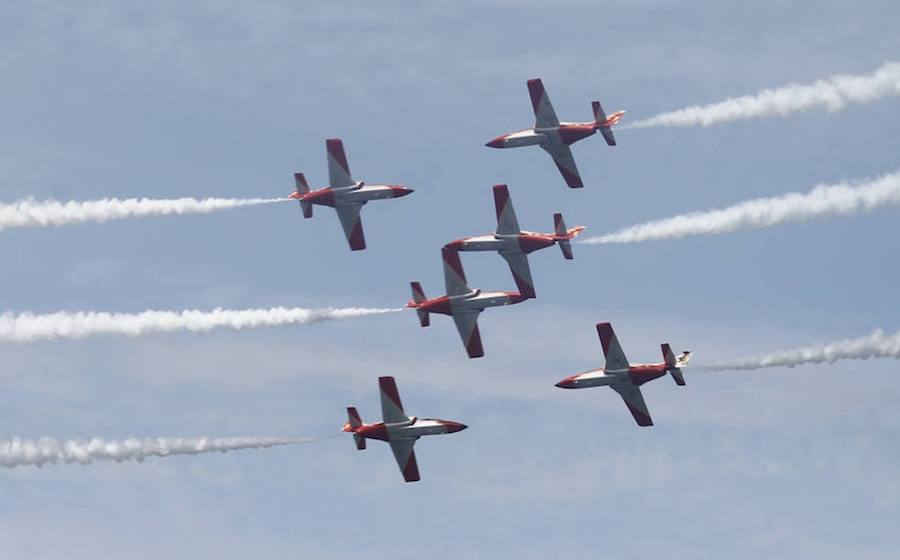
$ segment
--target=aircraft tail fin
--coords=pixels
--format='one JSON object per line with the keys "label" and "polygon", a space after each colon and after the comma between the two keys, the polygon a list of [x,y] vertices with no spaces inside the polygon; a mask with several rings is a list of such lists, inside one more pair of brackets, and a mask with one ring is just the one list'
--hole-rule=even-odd
{"label": "aircraft tail fin", "polygon": [[681,368],[687,366],[692,354],[689,350],[677,356],[673,353],[668,343],[663,343],[661,348],[668,371],[671,374],[677,385],[682,386],[686,385]]}
{"label": "aircraft tail fin", "polygon": [[555,238],[565,259],[572,260],[573,256],[570,240],[578,235],[584,230],[584,226],[578,226],[568,229],[561,213],[554,213]]}
{"label": "aircraft tail fin", "polygon": [[[310,189],[303,173],[294,173],[295,187],[295,193],[301,196],[309,193]],[[300,204],[304,218],[311,218],[313,215],[313,206],[311,203],[301,199]]]}
{"label": "aircraft tail fin", "polygon": [[366,449],[366,442],[364,437],[356,432],[363,424],[360,415],[355,407],[347,407],[348,421],[342,428],[342,432],[349,432],[353,434],[355,443],[358,450],[362,450]]}
{"label": "aircraft tail fin", "polygon": [[625,111],[618,111],[607,117],[599,101],[593,101],[592,106],[595,122],[595,127],[600,131],[608,145],[613,146],[617,144],[611,127],[617,124],[625,114]]}
{"label": "aircraft tail fin", "polygon": [[359,428],[359,427],[363,425],[360,415],[355,407],[347,407],[348,420],[343,427],[341,431],[348,432],[352,432]]}
{"label": "aircraft tail fin", "polygon": [[423,309],[419,308],[419,305],[427,300],[423,288],[419,282],[411,282],[412,299],[410,301],[406,306],[416,308],[416,309],[420,324],[423,327],[428,327],[430,324],[430,317],[429,312]]}

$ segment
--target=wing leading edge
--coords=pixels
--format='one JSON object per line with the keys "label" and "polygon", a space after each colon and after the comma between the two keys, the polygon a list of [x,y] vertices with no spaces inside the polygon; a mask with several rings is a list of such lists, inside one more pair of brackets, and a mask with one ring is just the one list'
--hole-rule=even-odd
{"label": "wing leading edge", "polygon": [[553,159],[557,167],[564,179],[567,185],[571,188],[581,188],[584,186],[575,162],[573,155],[569,146],[561,144],[554,144],[548,145],[542,144],[541,146]]}
{"label": "wing leading edge", "polygon": [[360,215],[362,204],[343,204],[335,207],[340,222],[346,238],[352,251],[363,250],[366,248],[366,242]]}
{"label": "wing leading edge", "polygon": [[406,482],[420,481],[420,476],[414,451],[415,439],[400,439],[389,442],[392,451],[399,468]]}
{"label": "wing leading edge", "polygon": [[617,392],[622,398],[638,425],[643,426],[653,426],[653,422],[651,418],[640,388],[630,383],[615,384],[610,387]]}

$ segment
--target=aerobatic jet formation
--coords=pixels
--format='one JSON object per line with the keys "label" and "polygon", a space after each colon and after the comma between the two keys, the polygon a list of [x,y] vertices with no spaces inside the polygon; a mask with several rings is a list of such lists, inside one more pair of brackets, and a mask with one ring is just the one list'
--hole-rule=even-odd
{"label": "aerobatic jet formation", "polygon": [[445,247],[458,251],[495,251],[506,260],[520,293],[525,297],[534,298],[536,294],[527,255],[537,250],[558,244],[565,259],[569,260],[573,258],[570,240],[578,235],[585,229],[582,225],[567,229],[561,214],[554,214],[555,233],[540,233],[520,230],[507,185],[494,185],[493,190],[497,223],[497,228],[494,233],[464,238],[448,243]]}
{"label": "aerobatic jet formation", "polygon": [[580,188],[584,186],[569,145],[594,134],[599,130],[609,146],[615,146],[616,142],[612,129],[623,117],[626,111],[618,111],[607,117],[599,101],[592,102],[594,122],[560,122],[556,114],[540,79],[530,79],[527,83],[535,116],[534,127],[498,136],[485,145],[494,148],[510,148],[537,145],[550,154],[568,186],[572,188]]}
{"label": "aerobatic jet formation", "polygon": [[347,407],[348,421],[343,427],[341,431],[352,433],[357,449],[362,450],[366,449],[366,439],[375,439],[387,442],[390,446],[400,470],[406,482],[420,481],[420,476],[414,451],[414,445],[421,436],[438,435],[458,432],[468,428],[464,424],[447,420],[420,418],[406,415],[393,376],[379,377],[383,421],[364,425],[355,407]]}
{"label": "aerobatic jet formation", "polygon": [[579,389],[600,386],[609,386],[621,396],[638,425],[643,426],[653,426],[652,421],[640,389],[642,384],[670,373],[678,386],[686,385],[681,369],[687,366],[692,354],[689,350],[675,356],[667,342],[661,345],[664,362],[657,364],[630,365],[609,322],[596,324],[606,361],[605,367],[568,377],[555,384],[558,388]]}
{"label": "aerobatic jet formation", "polygon": [[430,299],[426,298],[420,282],[411,282],[412,298],[405,307],[416,309],[422,328],[430,325],[430,313],[452,316],[469,358],[476,358],[484,356],[484,352],[477,321],[480,313],[486,308],[504,306],[519,303],[530,298],[518,292],[493,291],[488,292],[470,288],[467,284],[467,280],[457,251],[444,247],[442,253],[446,295]]}
{"label": "aerobatic jet formation", "polygon": [[295,173],[295,190],[289,197],[299,201],[304,218],[311,218],[313,214],[313,205],[332,206],[336,211],[351,250],[356,251],[366,249],[366,244],[360,214],[361,209],[368,201],[403,197],[415,191],[402,185],[366,185],[361,181],[353,181],[349,168],[341,139],[327,139],[326,144],[326,153],[329,175],[329,186],[311,191],[303,173]]}

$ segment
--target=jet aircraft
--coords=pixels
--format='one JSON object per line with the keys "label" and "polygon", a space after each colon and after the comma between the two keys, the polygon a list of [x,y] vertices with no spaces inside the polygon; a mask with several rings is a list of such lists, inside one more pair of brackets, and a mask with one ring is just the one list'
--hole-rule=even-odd
{"label": "jet aircraft", "polygon": [[626,111],[618,111],[607,117],[599,101],[592,102],[594,122],[559,122],[548,96],[540,79],[530,79],[527,83],[535,115],[534,127],[498,136],[485,145],[494,148],[512,148],[525,146],[538,145],[551,155],[566,183],[571,188],[580,188],[584,186],[569,145],[600,131],[609,146],[617,145],[612,129],[620,120]]}
{"label": "jet aircraft", "polygon": [[535,251],[558,244],[565,259],[569,260],[573,258],[570,240],[578,235],[585,229],[581,225],[568,230],[560,213],[554,214],[555,233],[539,233],[520,230],[507,185],[494,185],[493,190],[498,229],[492,234],[464,238],[448,243],[445,247],[459,251],[496,251],[506,260],[520,293],[525,296],[533,299],[536,295],[527,255]]}
{"label": "jet aircraft", "polygon": [[518,292],[493,291],[487,292],[468,287],[464,271],[457,251],[444,247],[442,251],[446,295],[430,299],[426,298],[420,282],[411,282],[412,298],[405,306],[416,310],[422,327],[430,326],[430,313],[435,313],[452,316],[469,358],[483,357],[484,352],[477,322],[479,314],[486,308],[510,305],[525,301],[528,297]]}
{"label": "jet aircraft", "polygon": [[684,386],[685,382],[681,369],[687,366],[692,354],[689,350],[675,356],[667,342],[661,345],[664,362],[657,364],[630,365],[609,322],[596,324],[606,361],[605,367],[568,377],[555,384],[558,388],[577,389],[600,386],[609,386],[621,396],[639,426],[653,426],[652,421],[640,389],[642,384],[670,373],[678,386]]}
{"label": "jet aircraft", "polygon": [[329,174],[329,186],[311,191],[303,173],[295,173],[295,190],[289,198],[299,200],[304,219],[313,217],[313,205],[331,206],[335,209],[351,250],[356,251],[366,249],[366,244],[360,214],[361,208],[369,201],[407,196],[414,190],[401,185],[368,185],[352,179],[341,139],[327,139],[326,144],[326,151]]}
{"label": "jet aircraft", "polygon": [[366,439],[376,439],[389,443],[399,468],[406,482],[420,481],[420,476],[413,447],[420,436],[437,435],[458,432],[467,428],[464,424],[446,420],[420,418],[406,415],[393,376],[379,377],[383,421],[370,424],[363,423],[355,407],[347,407],[348,421],[343,427],[341,431],[352,433],[357,449],[362,450],[366,449]]}

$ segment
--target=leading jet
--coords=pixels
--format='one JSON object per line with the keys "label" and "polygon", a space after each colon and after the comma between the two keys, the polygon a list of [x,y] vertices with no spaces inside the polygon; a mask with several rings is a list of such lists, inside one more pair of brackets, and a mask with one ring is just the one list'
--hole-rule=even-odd
{"label": "leading jet", "polygon": [[379,377],[383,421],[371,424],[363,423],[356,407],[347,407],[348,421],[343,427],[341,431],[352,433],[357,449],[362,450],[366,449],[366,439],[376,439],[389,443],[399,468],[406,482],[420,481],[420,476],[413,447],[421,436],[455,433],[468,428],[465,424],[447,420],[420,418],[406,415],[393,376]]}
{"label": "leading jet", "polygon": [[678,386],[686,385],[681,369],[687,366],[692,354],[689,350],[675,356],[667,342],[661,345],[664,363],[630,365],[619,343],[610,323],[600,323],[596,325],[606,360],[605,367],[568,377],[555,384],[559,388],[578,389],[601,386],[609,386],[621,396],[638,425],[652,427],[653,423],[639,387],[649,381],[670,374]]}
{"label": "leading jet", "polygon": [[288,197],[299,201],[304,218],[313,218],[313,205],[331,206],[335,209],[352,252],[367,248],[359,211],[368,201],[402,197],[412,193],[414,190],[401,185],[368,185],[352,179],[341,139],[326,139],[326,150],[329,175],[329,186],[311,191],[303,173],[295,173],[295,191]]}
{"label": "leading jet", "polygon": [[540,79],[530,79],[527,84],[535,116],[534,127],[498,136],[485,145],[494,148],[512,148],[525,146],[538,145],[550,154],[568,186],[572,188],[580,188],[584,186],[571,151],[570,145],[599,131],[609,146],[616,146],[616,141],[612,129],[623,117],[626,111],[618,111],[607,117],[599,101],[592,102],[594,122],[560,122],[556,114]]}
{"label": "leading jet", "polygon": [[486,308],[511,305],[530,299],[519,292],[494,291],[488,292],[468,287],[465,274],[457,251],[444,247],[442,253],[446,295],[429,299],[425,295],[420,282],[411,282],[412,298],[405,306],[408,308],[416,309],[421,327],[428,327],[430,323],[430,312],[452,316],[469,358],[478,358],[484,356],[484,352],[477,322],[479,314]]}
{"label": "leading jet", "polygon": [[565,259],[571,260],[573,256],[570,241],[584,230],[583,225],[567,229],[561,213],[554,214],[555,233],[540,233],[520,230],[507,185],[493,186],[497,227],[495,233],[464,238],[448,243],[446,247],[459,251],[495,251],[506,260],[520,293],[524,296],[534,298],[536,294],[527,255],[537,250],[558,244]]}

